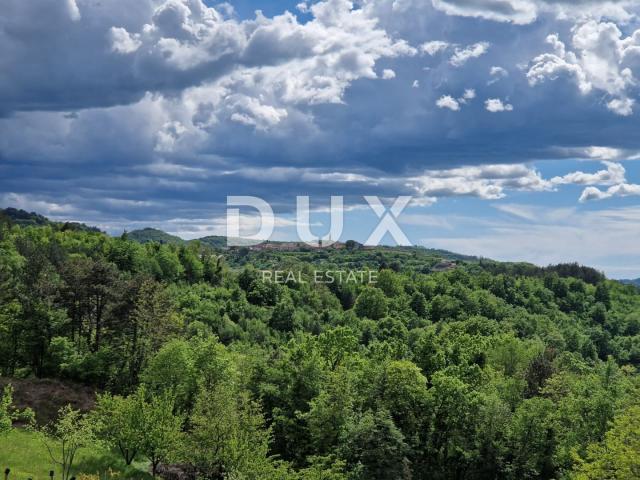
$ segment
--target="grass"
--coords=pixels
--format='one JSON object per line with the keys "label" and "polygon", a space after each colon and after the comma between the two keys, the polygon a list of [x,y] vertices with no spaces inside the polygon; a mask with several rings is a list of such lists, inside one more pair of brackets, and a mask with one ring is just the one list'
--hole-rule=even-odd
{"label": "grass", "polygon": [[[10,480],[25,480],[30,477],[34,480],[49,480],[49,471],[54,470],[56,480],[61,478],[61,468],[53,462],[40,436],[35,433],[23,430],[15,429],[6,436],[0,436],[0,475],[6,467],[11,469]],[[114,472],[113,478],[141,480],[152,479],[151,475],[147,473],[147,463],[140,462],[128,467],[117,454],[98,447],[81,449],[75,462],[72,474],[78,476],[82,474],[89,475],[98,475],[102,478],[110,478],[109,472]]]}

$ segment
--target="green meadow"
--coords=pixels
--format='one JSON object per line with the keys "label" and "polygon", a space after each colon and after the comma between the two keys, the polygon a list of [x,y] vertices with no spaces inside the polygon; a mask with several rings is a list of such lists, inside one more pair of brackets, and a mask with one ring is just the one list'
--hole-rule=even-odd
{"label": "green meadow", "polygon": [[[61,479],[60,468],[52,460],[41,435],[25,430],[15,429],[6,435],[0,437],[0,470],[10,469],[9,480],[25,480],[29,478],[36,480],[49,479],[49,471],[54,469],[54,478]],[[147,465],[143,462],[127,467],[119,456],[114,454],[103,448],[96,448],[80,449],[78,459],[72,471],[79,479],[83,477],[88,479],[94,476],[101,479],[106,478],[147,479],[152,478],[147,472]],[[54,456],[58,450],[54,450]]]}

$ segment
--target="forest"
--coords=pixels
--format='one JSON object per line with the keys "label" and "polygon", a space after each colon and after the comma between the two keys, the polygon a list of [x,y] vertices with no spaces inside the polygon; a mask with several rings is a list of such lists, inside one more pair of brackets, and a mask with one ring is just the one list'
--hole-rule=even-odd
{"label": "forest", "polygon": [[[364,248],[353,241],[338,249],[273,250],[225,249],[202,242],[135,241],[135,235],[114,237],[80,225],[17,221],[7,218],[0,222],[0,380],[5,387],[0,399],[0,468],[14,468],[19,459],[45,473],[9,478],[44,478],[49,469],[58,478],[106,478],[109,463],[102,471],[80,468],[94,452],[102,452],[127,471],[120,478],[336,480],[640,479],[640,292],[637,287],[606,279],[599,271],[573,264],[539,267],[522,263],[502,263],[419,248]],[[25,399],[18,401],[18,386],[47,379],[91,393],[89,406],[62,405],[50,416]],[[315,270],[375,271],[376,282],[360,281],[313,282]],[[49,453],[39,465],[29,448],[8,450],[21,439],[46,444]],[[262,270],[288,270],[308,281],[265,281]],[[447,268],[436,268],[445,259]]]}

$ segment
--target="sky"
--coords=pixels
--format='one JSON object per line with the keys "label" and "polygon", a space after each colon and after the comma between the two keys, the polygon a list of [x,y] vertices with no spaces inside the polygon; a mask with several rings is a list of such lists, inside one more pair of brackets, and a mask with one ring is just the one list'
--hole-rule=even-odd
{"label": "sky", "polygon": [[[187,238],[226,233],[227,195],[252,195],[268,201],[276,215],[274,239],[296,239],[296,195],[311,196],[311,230],[320,235],[327,233],[330,196],[342,195],[347,208],[342,239],[366,240],[380,220],[363,197],[376,195],[389,207],[399,195],[414,199],[395,219],[412,244],[509,261],[529,261],[539,265],[575,261],[598,268],[613,278],[640,278],[640,103],[640,2],[636,0],[331,0],[309,1],[240,0],[228,2],[189,0],[4,0],[0,26],[0,206],[36,211],[55,220],[75,220],[98,226],[111,234],[151,226]],[[260,225],[254,211],[242,213],[246,230]]]}

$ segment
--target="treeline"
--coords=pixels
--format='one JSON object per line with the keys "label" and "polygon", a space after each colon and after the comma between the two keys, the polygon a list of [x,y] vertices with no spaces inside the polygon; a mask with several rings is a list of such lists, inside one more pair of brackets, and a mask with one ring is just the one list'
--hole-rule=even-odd
{"label": "treeline", "polygon": [[[450,272],[429,273],[436,259],[415,251],[321,251],[298,254],[232,252],[234,269],[228,266],[220,252],[198,243],[179,245],[135,242],[98,233],[50,227],[4,226],[0,230],[0,370],[3,376],[64,378],[94,386],[101,392],[95,410],[85,415],[66,408],[58,425],[83,429],[86,437],[106,442],[129,463],[135,458],[146,458],[158,472],[174,464],[202,478],[363,479],[560,479],[637,478],[640,430],[637,368],[640,363],[640,295],[635,288],[608,281],[597,272],[568,265],[529,274],[487,262],[462,262]],[[313,284],[313,270],[338,267],[376,268],[378,283]],[[307,282],[281,285],[263,281],[258,269],[266,265],[294,271]],[[54,425],[50,437],[62,438]]]}
{"label": "treeline", "polygon": [[488,271],[494,274],[506,274],[518,276],[527,276],[544,277],[554,273],[563,278],[576,278],[592,285],[596,285],[603,282],[606,279],[603,273],[598,271],[594,268],[583,266],[577,263],[571,263],[552,265],[545,267],[538,267],[534,265],[526,263],[509,263],[480,260],[480,264],[484,270]]}
{"label": "treeline", "polygon": [[30,212],[20,209],[9,207],[10,208],[0,209],[0,224],[7,225],[18,225],[23,227],[34,226],[52,226],[64,230],[78,230],[94,232],[100,232],[100,229],[77,222],[64,222],[60,223],[54,222],[44,216],[34,212]]}

